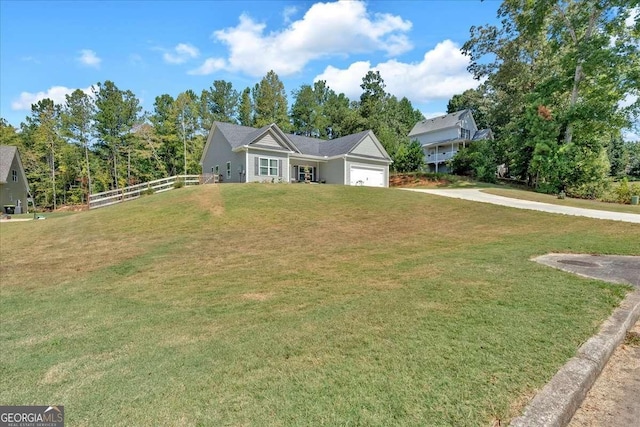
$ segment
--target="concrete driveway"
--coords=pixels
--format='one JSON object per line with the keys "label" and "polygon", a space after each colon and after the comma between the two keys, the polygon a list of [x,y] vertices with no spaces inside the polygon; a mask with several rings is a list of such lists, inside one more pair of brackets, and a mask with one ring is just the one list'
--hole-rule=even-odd
{"label": "concrete driveway", "polygon": [[591,218],[636,223],[640,223],[640,214],[614,212],[580,208],[516,199],[484,193],[479,189],[417,189],[403,188],[402,190],[424,193],[446,197],[493,204],[511,207],[521,209],[541,211],[545,212],[568,215],[587,217]]}

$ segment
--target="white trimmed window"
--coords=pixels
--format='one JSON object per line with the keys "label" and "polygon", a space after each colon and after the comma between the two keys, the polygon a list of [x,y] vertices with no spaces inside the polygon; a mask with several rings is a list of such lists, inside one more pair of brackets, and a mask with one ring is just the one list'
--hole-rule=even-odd
{"label": "white trimmed window", "polygon": [[259,158],[259,175],[264,176],[279,176],[278,163],[278,159],[268,158]]}
{"label": "white trimmed window", "polygon": [[12,170],[12,181],[14,182],[18,182],[18,177],[17,170]]}
{"label": "white trimmed window", "polygon": [[215,165],[214,170],[213,169],[214,174],[219,174],[219,165]]}
{"label": "white trimmed window", "polygon": [[231,178],[231,162],[227,162],[226,165],[226,178],[229,179]]}

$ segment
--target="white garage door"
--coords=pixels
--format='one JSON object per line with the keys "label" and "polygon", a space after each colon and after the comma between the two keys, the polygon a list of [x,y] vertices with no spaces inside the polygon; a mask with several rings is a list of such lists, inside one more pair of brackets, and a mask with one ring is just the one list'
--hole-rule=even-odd
{"label": "white garage door", "polygon": [[356,185],[378,187],[384,187],[384,170],[375,168],[368,168],[357,166],[351,166],[350,171],[350,185]]}

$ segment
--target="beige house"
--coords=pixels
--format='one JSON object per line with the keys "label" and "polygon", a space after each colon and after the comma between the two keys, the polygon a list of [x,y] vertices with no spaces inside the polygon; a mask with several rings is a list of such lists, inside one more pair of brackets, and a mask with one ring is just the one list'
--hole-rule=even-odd
{"label": "beige house", "polygon": [[28,196],[30,192],[27,180],[17,147],[11,146],[0,145],[0,208],[3,213],[25,213],[27,209]]}

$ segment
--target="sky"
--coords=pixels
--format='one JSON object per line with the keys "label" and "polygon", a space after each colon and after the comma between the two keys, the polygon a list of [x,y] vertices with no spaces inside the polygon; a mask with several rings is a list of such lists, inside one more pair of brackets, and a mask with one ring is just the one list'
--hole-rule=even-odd
{"label": "sky", "polygon": [[79,88],[88,92],[93,84],[111,79],[121,90],[130,90],[139,98],[144,109],[152,112],[155,97],[166,93],[175,96],[189,88],[198,93],[212,86],[213,80],[227,80],[239,91],[254,86],[270,70],[274,70],[284,83],[290,106],[293,100],[291,93],[302,85],[323,79],[335,91],[356,100],[360,97],[362,77],[370,70],[380,71],[388,92],[400,98],[405,96],[429,118],[444,113],[450,97],[480,84],[466,70],[470,60],[460,53],[461,46],[468,39],[470,27],[497,23],[498,1],[462,0],[387,0],[320,2],[302,1],[31,1],[0,0],[0,115],[16,127],[29,115],[31,104],[47,97],[63,104],[65,95]]}

